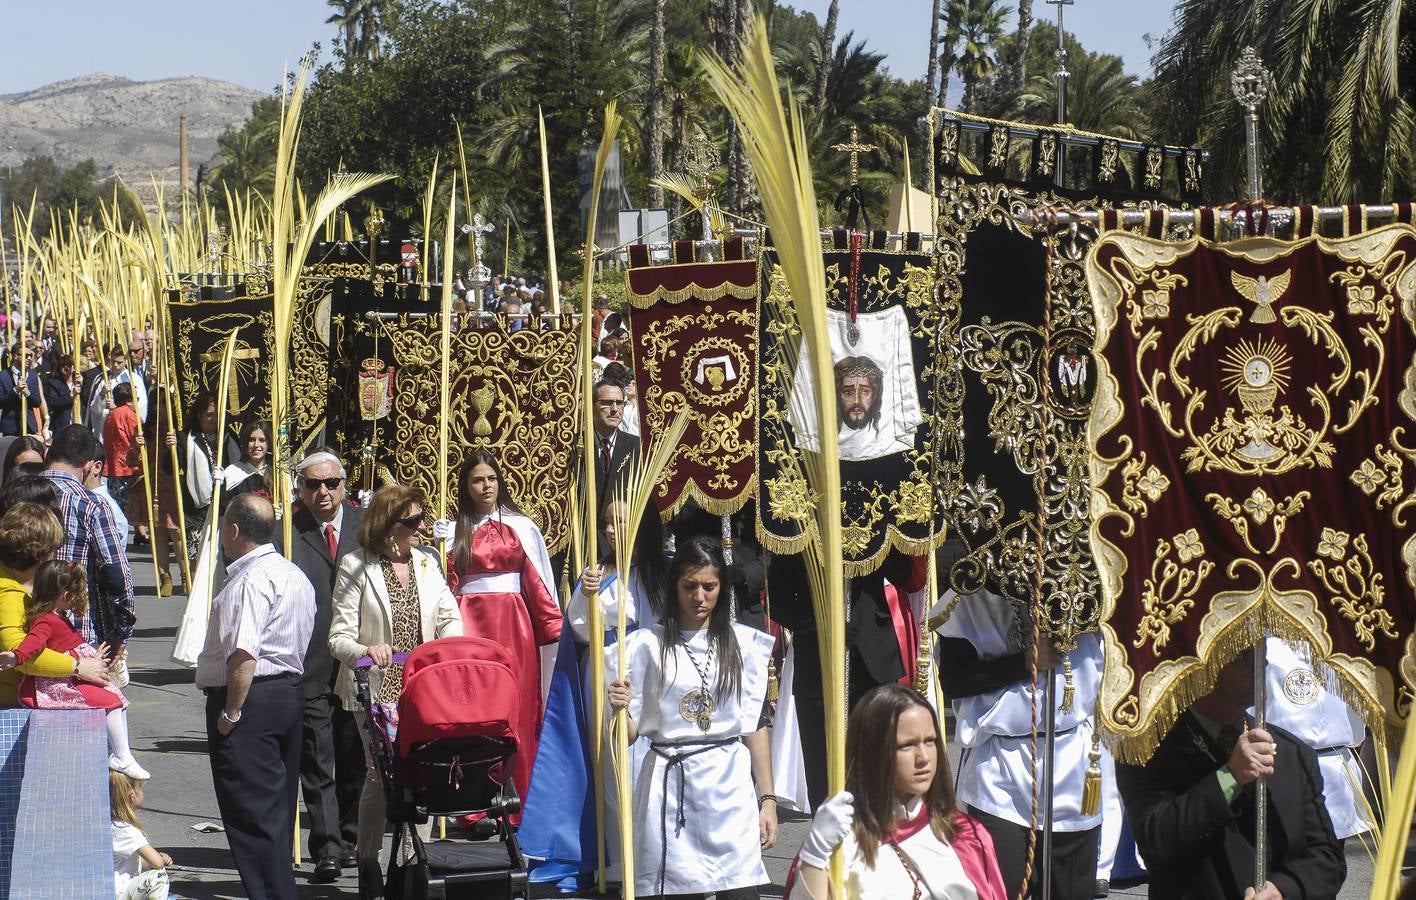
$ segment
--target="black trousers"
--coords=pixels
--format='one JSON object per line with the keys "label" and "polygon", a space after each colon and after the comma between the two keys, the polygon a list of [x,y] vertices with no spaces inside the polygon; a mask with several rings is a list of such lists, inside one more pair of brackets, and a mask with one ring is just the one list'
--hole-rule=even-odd
{"label": "black trousers", "polygon": [[[1096,867],[1100,827],[1075,833],[1053,831],[1052,842],[1051,897],[1055,900],[1092,900],[1095,891]],[[981,822],[992,837],[1004,885],[1010,898],[1018,897],[1022,889],[1028,849],[1029,831],[1027,827],[970,807],[967,811]],[[1029,889],[1030,894],[1037,889],[1040,879],[1042,835],[1038,833]]]}
{"label": "black trousers", "polygon": [[309,833],[307,852],[310,859],[336,858],[345,853],[353,853],[357,836],[358,802],[365,774],[365,762],[355,720],[341,705],[333,693],[304,697],[303,704],[299,775],[306,810]]}
{"label": "black trousers", "polygon": [[251,684],[238,725],[225,737],[217,729],[218,716],[226,702],[226,688],[210,689],[206,701],[206,720],[213,785],[233,857],[247,897],[253,900],[297,900],[292,857],[293,821],[297,790],[303,693],[298,675],[258,679]]}

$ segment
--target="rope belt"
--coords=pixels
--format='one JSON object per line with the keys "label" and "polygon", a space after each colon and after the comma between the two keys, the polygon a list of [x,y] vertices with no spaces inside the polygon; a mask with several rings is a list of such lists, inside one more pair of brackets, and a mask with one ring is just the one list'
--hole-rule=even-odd
{"label": "rope belt", "polygon": [[708,741],[700,741],[665,743],[651,742],[650,749],[667,760],[663,776],[663,792],[661,800],[661,856],[658,877],[658,893],[663,895],[666,872],[667,850],[667,807],[669,791],[669,778],[674,769],[678,768],[679,782],[677,795],[678,805],[675,829],[676,838],[686,823],[684,808],[685,775],[683,764],[688,759],[719,747],[728,746],[739,742],[741,738],[734,737]]}

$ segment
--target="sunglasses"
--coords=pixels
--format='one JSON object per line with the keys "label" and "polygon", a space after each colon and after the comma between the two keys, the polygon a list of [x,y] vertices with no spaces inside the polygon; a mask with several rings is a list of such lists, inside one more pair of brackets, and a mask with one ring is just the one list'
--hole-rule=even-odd
{"label": "sunglasses", "polygon": [[324,486],[327,490],[332,491],[336,490],[345,479],[342,477],[332,477],[323,479],[306,477],[302,479],[304,487],[311,491],[317,491],[320,486]]}
{"label": "sunglasses", "polygon": [[417,530],[423,522],[424,518],[424,513],[420,513],[395,520],[397,523],[410,530]]}

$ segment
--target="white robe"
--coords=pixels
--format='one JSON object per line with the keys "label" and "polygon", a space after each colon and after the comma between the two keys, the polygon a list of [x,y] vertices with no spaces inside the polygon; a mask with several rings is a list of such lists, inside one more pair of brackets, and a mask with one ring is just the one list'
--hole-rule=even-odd
{"label": "white robe", "polygon": [[[953,847],[937,838],[931,828],[926,825],[898,842],[899,847],[909,859],[923,880],[921,900],[978,900],[978,891],[967,875]],[[861,856],[853,831],[849,831],[841,845],[845,866],[845,897],[849,900],[907,900],[914,895],[915,884],[899,855],[887,845],[878,846],[874,866],[867,865]],[[813,897],[799,876],[794,882],[787,900],[827,900]],[[918,816],[921,801],[916,799],[905,813],[907,820]]]}
{"label": "white robe", "polygon": [[1325,673],[1289,644],[1275,636],[1267,640],[1267,721],[1290,732],[1316,750],[1323,779],[1324,800],[1337,837],[1342,839],[1372,830],[1374,826],[1366,801],[1358,799],[1363,783],[1362,768],[1353,751],[1365,738],[1365,726],[1361,718],[1338,696],[1325,687]]}
{"label": "white robe", "polygon": [[[700,688],[701,678],[682,646],[673,648],[666,671],[660,669],[661,627],[638,630],[627,637],[628,670],[633,689],[629,710],[639,732],[654,744],[634,781],[635,889],[639,895],[713,892],[769,883],[759,847],[758,808],[748,748],[740,739],[756,732],[766,696],[768,668],[773,642],[772,636],[740,624],[733,627],[742,655],[741,692],[716,698],[708,732],[680,715],[680,703],[688,692]],[[683,635],[701,666],[711,659],[706,629]],[[715,657],[706,666],[710,690],[716,681],[718,668]],[[671,755],[698,752],[669,769]],[[682,828],[678,827],[680,778],[682,782]],[[615,648],[610,648],[610,668],[616,667]],[[704,742],[732,741],[715,747]]]}
{"label": "white robe", "polygon": [[[973,697],[953,701],[959,740],[964,749],[958,776],[957,801],[1022,826],[1031,824],[1033,809],[1032,685],[1028,680]],[[1071,653],[1074,692],[1071,712],[1059,709],[1065,684],[1062,664],[1054,670],[1054,696],[1059,704],[1055,719],[1053,825],[1057,832],[1083,832],[1100,826],[1102,814],[1082,815],[1081,802],[1094,722],[1094,706],[1100,683],[1102,656],[1100,638],[1096,633],[1079,636],[1077,649]],[[1017,652],[1010,641],[1015,619],[1010,603],[985,591],[965,597],[939,631],[942,637],[963,637],[975,646],[980,659],[991,659]],[[1041,730],[1047,711],[1038,707],[1038,751],[1043,749]],[[952,600],[952,592],[946,592],[945,599]]]}

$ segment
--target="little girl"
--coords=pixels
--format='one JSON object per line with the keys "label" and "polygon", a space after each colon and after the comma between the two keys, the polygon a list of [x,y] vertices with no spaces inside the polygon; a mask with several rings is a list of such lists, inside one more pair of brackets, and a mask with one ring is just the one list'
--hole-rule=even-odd
{"label": "little girl", "polygon": [[[72,624],[71,618],[87,615],[86,579],[81,566],[51,559],[41,565],[35,576],[33,593],[26,603],[26,636],[13,651],[0,652],[0,670],[23,665],[45,648],[80,658],[102,656],[106,651],[106,644],[97,650],[86,642]],[[105,709],[110,753],[109,767],[133,779],[146,780],[151,776],[133,757],[129,748],[126,712],[127,700],[113,684],[101,686],[79,681],[72,677],[41,677],[26,675],[20,686],[20,703],[26,707],[46,709]]]}
{"label": "little girl", "polygon": [[135,811],[143,805],[142,785],[119,771],[109,771],[116,900],[164,900],[168,897],[169,883],[165,867],[172,864],[170,855],[158,851],[150,844],[142,830]]}

